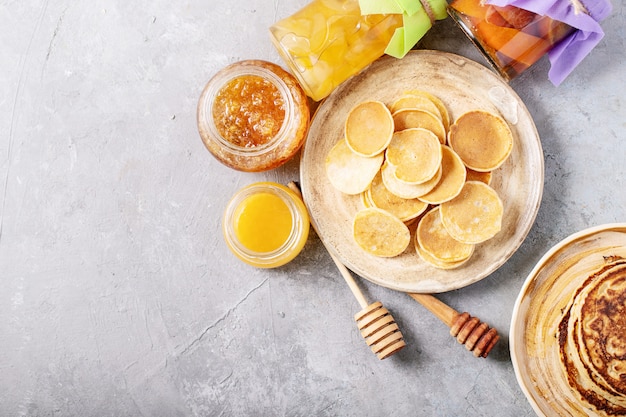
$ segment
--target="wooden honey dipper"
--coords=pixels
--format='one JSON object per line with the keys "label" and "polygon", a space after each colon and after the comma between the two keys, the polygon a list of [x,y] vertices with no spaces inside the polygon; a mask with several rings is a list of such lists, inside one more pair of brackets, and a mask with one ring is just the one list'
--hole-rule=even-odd
{"label": "wooden honey dipper", "polygon": [[[371,304],[367,301],[350,272],[332,252],[330,252],[323,242],[322,242],[362,309],[354,317],[361,334],[367,344],[380,360],[384,359],[394,354],[406,346],[403,336],[396,322],[387,309],[378,301]],[[298,186],[295,182],[290,182],[287,186],[302,198],[302,195]],[[312,221],[311,223],[312,228],[319,234]]]}
{"label": "wooden honey dipper", "polygon": [[432,295],[428,294],[408,293],[412,298],[421,304],[449,327],[451,335],[456,338],[459,343],[464,344],[467,350],[472,351],[475,357],[481,357],[486,358],[489,353],[500,338],[495,328],[490,328],[487,324],[472,316],[466,312],[460,313],[455,310]]}

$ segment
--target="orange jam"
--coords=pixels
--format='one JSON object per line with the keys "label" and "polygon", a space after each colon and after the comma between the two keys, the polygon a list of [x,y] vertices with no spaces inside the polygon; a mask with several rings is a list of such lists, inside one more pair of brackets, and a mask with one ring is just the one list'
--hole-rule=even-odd
{"label": "orange jam", "polygon": [[230,65],[222,69],[212,77],[203,90],[198,103],[197,112],[198,131],[205,146],[218,161],[231,168],[242,171],[255,172],[270,170],[284,164],[296,154],[304,142],[308,131],[310,120],[310,111],[307,97],[296,78],[276,64],[260,60],[245,60]]}
{"label": "orange jam", "polygon": [[268,192],[261,192],[247,196],[236,208],[233,218],[235,234],[241,244],[252,251],[259,252],[270,252],[279,249],[289,238],[293,225],[292,215],[288,206],[282,198],[275,194]]}
{"label": "orange jam", "polygon": [[259,182],[244,187],[235,194],[227,205],[223,221],[223,232],[226,243],[230,250],[241,260],[253,266],[261,268],[272,268],[281,266],[289,262],[299,254],[304,246],[308,237],[309,227],[309,215],[300,197],[293,191],[283,185],[271,182]]}
{"label": "orange jam", "polygon": [[285,101],[277,87],[271,82],[259,76],[251,75],[244,75],[230,81],[220,89],[216,96],[213,108],[213,117],[218,131],[224,139],[238,146],[245,147],[254,147],[266,144],[277,135],[285,119]]}

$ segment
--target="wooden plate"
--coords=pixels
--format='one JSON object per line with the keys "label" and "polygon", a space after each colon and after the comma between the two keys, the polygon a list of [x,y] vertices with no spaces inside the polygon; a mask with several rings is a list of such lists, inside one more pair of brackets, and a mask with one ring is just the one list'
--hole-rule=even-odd
{"label": "wooden plate", "polygon": [[[420,50],[411,52],[401,60],[384,55],[363,72],[344,83],[319,106],[313,118],[308,137],[302,152],[300,170],[302,192],[313,221],[324,243],[346,266],[359,275],[377,284],[400,291],[433,293],[457,289],[475,282],[487,276],[503,264],[518,248],[531,228],[539,207],[543,190],[544,169],[541,143],[533,121],[522,101],[505,82],[489,69],[463,57],[439,51]],[[361,101],[378,100],[390,104],[404,92],[413,89],[427,91],[443,100],[453,121],[468,110],[483,109],[500,114],[509,124],[513,132],[515,144],[510,157],[493,175],[492,184],[504,203],[503,229],[492,239],[477,246],[472,258],[460,268],[452,270],[437,269],[420,260],[412,244],[401,256],[386,259],[366,254],[352,239],[352,218],[362,206],[359,196],[347,196],[333,188],[326,176],[324,162],[329,149],[343,137],[344,124],[348,111]]]}
{"label": "wooden plate", "polygon": [[569,386],[565,374],[560,365],[558,341],[556,337],[557,328],[564,310],[579,286],[594,272],[607,263],[605,257],[614,256],[626,257],[626,223],[605,225],[587,229],[570,236],[553,247],[537,264],[527,278],[521,290],[514,307],[510,333],[510,351],[517,379],[527,398],[537,414],[543,416],[587,416],[589,411]]}

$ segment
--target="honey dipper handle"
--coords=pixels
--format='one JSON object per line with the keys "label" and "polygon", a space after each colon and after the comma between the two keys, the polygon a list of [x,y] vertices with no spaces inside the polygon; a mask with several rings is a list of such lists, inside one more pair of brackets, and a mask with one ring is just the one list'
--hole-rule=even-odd
{"label": "honey dipper handle", "polygon": [[340,262],[338,258],[327,250],[331,258],[334,262],[339,270],[342,276],[348,285],[351,291],[357,300],[359,304],[362,309],[366,308],[369,304],[365,298],[353,277],[347,267]]}
{"label": "honey dipper handle", "polygon": [[[369,304],[365,298],[357,284],[352,275],[345,265],[328,249],[322,240],[322,243],[326,249],[330,256],[339,270],[342,276],[348,285],[351,291],[357,300],[361,308],[365,309]],[[301,192],[298,186],[293,181],[288,184],[289,188],[293,191],[301,198],[302,198]],[[319,236],[319,234],[313,222],[311,222],[311,226]]]}
{"label": "honey dipper handle", "polygon": [[453,326],[455,319],[459,313],[455,310],[432,295],[428,294],[412,293],[408,293],[411,297],[431,312],[449,327]]}
{"label": "honey dipper handle", "polygon": [[496,329],[488,327],[489,325],[472,316],[466,312],[460,314],[455,310],[433,296],[428,294],[409,293],[410,296],[430,311],[450,328],[450,335],[456,338],[459,343],[465,345],[466,349],[473,352],[475,357],[486,357],[499,339],[499,336]]}

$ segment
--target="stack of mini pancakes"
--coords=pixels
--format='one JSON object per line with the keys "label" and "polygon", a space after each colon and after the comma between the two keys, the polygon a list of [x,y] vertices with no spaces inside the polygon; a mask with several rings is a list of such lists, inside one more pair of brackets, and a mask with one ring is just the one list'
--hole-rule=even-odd
{"label": "stack of mini pancakes", "polygon": [[626,415],[626,259],[619,257],[609,257],[606,265],[591,275],[577,288],[563,313],[557,333],[561,366],[565,373],[570,386],[583,402],[596,414],[609,416]]}
{"label": "stack of mini pancakes", "polygon": [[421,259],[432,266],[442,269],[457,268],[469,260],[476,245],[491,239],[501,230],[504,207],[499,195],[490,185],[492,173],[506,161],[513,149],[513,133],[505,120],[497,114],[480,109],[468,110],[452,121],[443,100],[425,91],[411,90],[405,92],[390,105],[376,100],[361,101],[349,110],[342,135],[328,153],[325,160],[327,178],[334,188],[348,195],[360,195],[364,207],[354,215],[353,236],[356,243],[367,253],[381,257],[393,257],[403,254],[410,245],[412,231],[408,228],[417,223],[413,239],[415,250]]}

